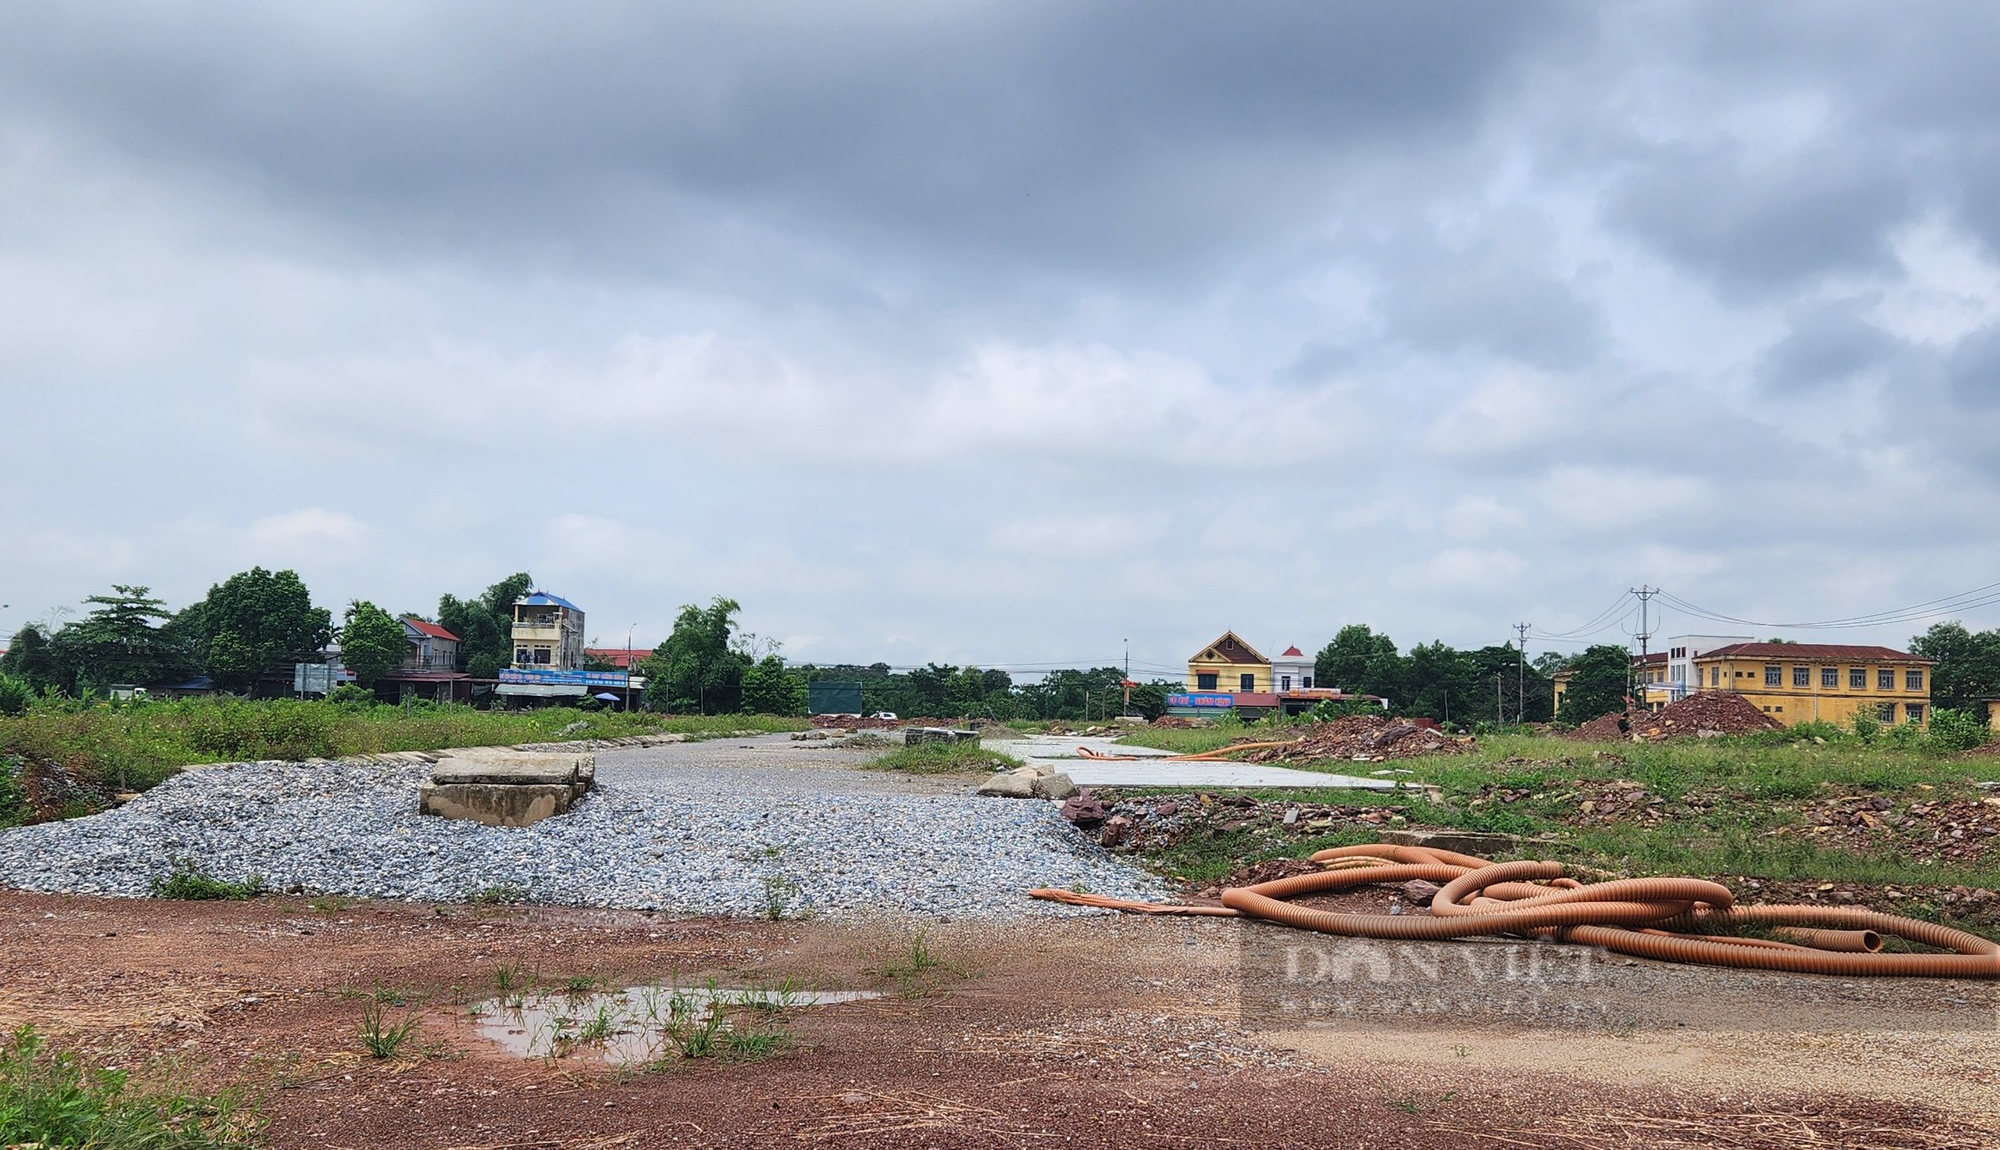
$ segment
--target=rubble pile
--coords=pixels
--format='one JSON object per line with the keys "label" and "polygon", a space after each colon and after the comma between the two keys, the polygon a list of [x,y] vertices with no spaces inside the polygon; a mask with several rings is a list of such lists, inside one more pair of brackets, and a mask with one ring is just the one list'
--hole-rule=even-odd
{"label": "rubble pile", "polygon": [[1266,802],[1244,795],[1194,794],[1127,798],[1115,792],[1083,787],[1063,805],[1062,815],[1080,829],[1098,834],[1100,846],[1143,853],[1163,851],[1184,836],[1247,832],[1272,841],[1323,836],[1351,828],[1373,832],[1408,825],[1409,819],[1396,808],[1355,804]]}
{"label": "rubble pile", "polygon": [[1151,721],[1150,726],[1160,729],[1192,729],[1207,725],[1205,721],[1200,719],[1163,714]]}
{"label": "rubble pile", "polygon": [[1783,725],[1739,694],[1725,691],[1706,691],[1693,694],[1659,711],[1604,715],[1576,729],[1570,737],[1588,741],[1658,741],[1675,738],[1704,738],[1779,730]]}
{"label": "rubble pile", "polygon": [[1800,825],[1780,829],[1782,834],[1808,840],[1821,849],[1839,849],[1861,854],[1899,853],[1931,855],[1948,864],[1985,865],[2000,857],[2000,797],[1957,800],[1920,801],[1900,806],[1883,796],[1850,796],[1807,803],[1801,810],[1806,817]]}
{"label": "rubble pile", "polygon": [[1303,735],[1280,746],[1248,752],[1243,761],[1273,763],[1296,763],[1338,758],[1358,762],[1368,762],[1407,758],[1428,754],[1454,754],[1471,750],[1475,742],[1470,738],[1455,738],[1440,731],[1405,720],[1378,715],[1356,715],[1312,725]]}

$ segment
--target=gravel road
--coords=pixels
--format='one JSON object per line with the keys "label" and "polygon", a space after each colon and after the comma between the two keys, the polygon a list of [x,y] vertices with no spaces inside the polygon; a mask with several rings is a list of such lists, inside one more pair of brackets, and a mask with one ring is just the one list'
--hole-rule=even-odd
{"label": "gravel road", "polygon": [[865,756],[776,737],[600,751],[595,791],[566,815],[514,830],[418,815],[417,794],[428,765],[330,762],[244,764],[190,769],[119,809],[88,818],[0,831],[0,885],[47,892],[140,896],[180,858],[217,878],[260,876],[272,890],[454,902],[483,891],[513,890],[538,903],[733,915],[814,914],[848,917],[898,911],[959,918],[1065,912],[1021,896],[1027,887],[1080,885],[1118,897],[1158,897],[1162,889],[1144,873],[1107,855],[1063,822],[1052,803],[973,797],[966,782],[853,769]]}

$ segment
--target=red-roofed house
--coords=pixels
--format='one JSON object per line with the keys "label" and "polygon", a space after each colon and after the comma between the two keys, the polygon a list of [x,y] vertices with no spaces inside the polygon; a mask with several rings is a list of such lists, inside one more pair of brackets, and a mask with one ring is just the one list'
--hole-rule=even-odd
{"label": "red-roofed house", "polygon": [[410,649],[402,665],[405,670],[455,671],[461,642],[457,635],[440,625],[412,616],[407,616],[401,620]]}

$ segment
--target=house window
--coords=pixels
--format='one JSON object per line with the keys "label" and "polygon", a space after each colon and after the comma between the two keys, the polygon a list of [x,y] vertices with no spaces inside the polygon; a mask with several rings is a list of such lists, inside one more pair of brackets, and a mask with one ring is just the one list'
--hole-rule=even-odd
{"label": "house window", "polygon": [[524,648],[517,648],[515,654],[514,662],[517,664],[525,664],[529,662],[531,657],[528,649]]}
{"label": "house window", "polygon": [[1877,670],[1877,689],[1883,691],[1889,691],[1894,689],[1894,669],[1883,668]]}
{"label": "house window", "polygon": [[1212,691],[1217,689],[1219,676],[1215,673],[1197,673],[1197,690]]}
{"label": "house window", "polygon": [[1822,667],[1820,675],[1820,687],[1827,689],[1835,689],[1838,685],[1838,669],[1834,667]]}
{"label": "house window", "polygon": [[1289,692],[1292,688],[1292,676],[1286,675],[1281,677],[1281,690]]}
{"label": "house window", "polygon": [[1924,689],[1922,670],[1907,670],[1905,674],[1905,688],[1910,691],[1920,691]]}
{"label": "house window", "polygon": [[1719,686],[1720,667],[1711,667],[1710,672],[1710,687]]}
{"label": "house window", "polygon": [[1302,689],[1309,690],[1313,689],[1313,679],[1310,675],[1303,678],[1301,683]]}
{"label": "house window", "polygon": [[1764,686],[1777,687],[1782,685],[1782,667],[1768,664],[1764,669]]}
{"label": "house window", "polygon": [[537,648],[534,652],[534,662],[539,665],[546,665],[551,663],[551,650],[548,648]]}
{"label": "house window", "polygon": [[1796,688],[1810,688],[1811,668],[1804,666],[1795,666],[1792,670],[1792,686]]}
{"label": "house window", "polygon": [[1241,674],[1239,677],[1239,690],[1243,692],[1254,692],[1255,686],[1255,678],[1254,674]]}
{"label": "house window", "polygon": [[1908,721],[1912,723],[1922,723],[1924,714],[1924,705],[1913,703],[1904,705]]}
{"label": "house window", "polygon": [[1891,702],[1877,703],[1877,717],[1879,721],[1886,723],[1893,722],[1895,717],[1895,703]]}
{"label": "house window", "polygon": [[1848,687],[1853,690],[1864,690],[1866,685],[1866,673],[1865,668],[1856,667],[1849,669]]}

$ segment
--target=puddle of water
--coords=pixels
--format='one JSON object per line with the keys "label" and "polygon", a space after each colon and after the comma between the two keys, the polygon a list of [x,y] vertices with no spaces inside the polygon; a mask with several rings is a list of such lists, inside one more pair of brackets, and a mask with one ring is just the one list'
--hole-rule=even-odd
{"label": "puddle of water", "polygon": [[770,1035],[770,1024],[783,1013],[798,1008],[878,998],[883,992],[859,990],[744,989],[712,987],[636,986],[617,991],[576,994],[552,991],[485,1000],[471,1008],[479,1034],[521,1057],[592,1056],[615,1065],[632,1065],[725,1052],[735,1043],[754,1043],[758,1035]]}

